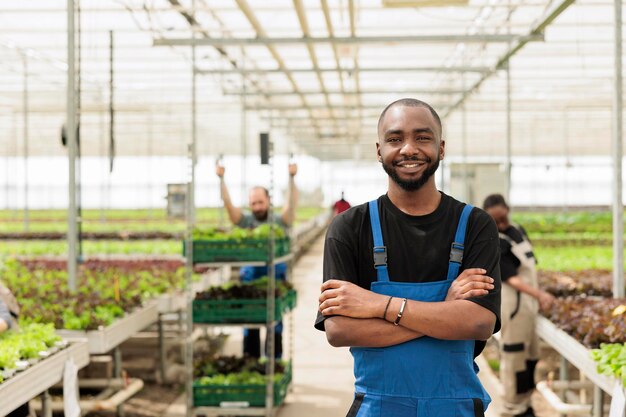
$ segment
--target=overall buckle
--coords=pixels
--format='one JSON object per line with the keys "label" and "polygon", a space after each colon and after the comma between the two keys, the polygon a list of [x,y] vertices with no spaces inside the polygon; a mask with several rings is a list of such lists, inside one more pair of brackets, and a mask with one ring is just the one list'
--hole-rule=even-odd
{"label": "overall buckle", "polygon": [[463,259],[464,245],[460,243],[454,241],[451,245],[450,258],[450,262],[458,263],[461,264]]}
{"label": "overall buckle", "polygon": [[374,264],[375,268],[382,266],[386,266],[387,264],[387,253],[386,246],[374,246],[373,251]]}

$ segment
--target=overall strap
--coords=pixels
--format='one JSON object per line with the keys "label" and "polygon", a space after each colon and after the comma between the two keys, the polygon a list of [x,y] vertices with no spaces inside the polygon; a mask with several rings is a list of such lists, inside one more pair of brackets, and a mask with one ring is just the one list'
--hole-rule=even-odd
{"label": "overall strap", "polygon": [[374,245],[373,250],[374,267],[375,267],[377,274],[377,281],[388,282],[389,278],[387,266],[387,251],[386,246],[384,246],[383,238],[380,223],[377,200],[373,200],[368,203],[369,207],[370,221]]}
{"label": "overall strap", "polygon": [[453,280],[457,278],[463,258],[465,234],[470,213],[473,208],[471,204],[466,204],[461,214],[454,239],[451,247],[447,279],[448,280]]}

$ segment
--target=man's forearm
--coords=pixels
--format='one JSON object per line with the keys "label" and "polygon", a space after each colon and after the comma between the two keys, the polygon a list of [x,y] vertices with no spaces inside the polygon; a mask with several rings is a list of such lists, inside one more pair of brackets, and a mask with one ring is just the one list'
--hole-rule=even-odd
{"label": "man's forearm", "polygon": [[[439,339],[454,340],[485,340],[490,337],[494,329],[496,318],[492,312],[474,302],[466,300],[457,300],[441,302],[420,302],[408,299],[400,322],[401,326],[415,332]],[[391,322],[396,318],[402,303],[402,298],[394,298],[390,304],[386,318]]]}
{"label": "man's forearm", "polygon": [[540,295],[540,291],[537,289],[528,285],[518,276],[513,276],[504,282],[517,290],[525,293],[533,297],[538,299]]}
{"label": "man's forearm", "polygon": [[294,221],[295,215],[295,208],[297,204],[298,194],[297,189],[295,185],[295,180],[293,176],[289,176],[289,182],[288,193],[285,206],[282,214],[283,222],[288,225],[292,225]]}
{"label": "man's forearm", "polygon": [[220,177],[220,186],[221,196],[230,219],[232,223],[237,224],[241,219],[241,212],[238,208],[233,205],[227,188],[224,179]]}
{"label": "man's forearm", "polygon": [[421,334],[404,327],[394,325],[381,319],[358,319],[341,316],[334,316],[325,319],[325,329],[329,343],[333,346],[338,347],[346,346],[353,347],[386,347],[396,345],[422,336]]}

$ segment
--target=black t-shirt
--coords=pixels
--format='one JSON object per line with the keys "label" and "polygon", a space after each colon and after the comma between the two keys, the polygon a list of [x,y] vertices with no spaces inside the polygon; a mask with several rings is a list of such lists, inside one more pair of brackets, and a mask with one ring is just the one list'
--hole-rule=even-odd
{"label": "black t-shirt", "polygon": [[[386,194],[377,199],[384,243],[387,248],[387,261],[390,280],[402,282],[430,282],[446,280],[451,246],[464,204],[441,192],[441,201],[435,212],[422,216],[410,216],[394,206]],[[324,253],[323,277],[325,281],[331,279],[347,280],[367,289],[377,278],[372,252],[373,242],[367,203],[352,208],[334,218],[326,234]],[[495,288],[487,295],[468,299],[493,312],[497,318],[495,333],[500,327],[500,279],[498,235],[496,226],[491,217],[482,210],[474,208],[469,217],[466,234],[464,254],[460,271],[474,267],[487,269],[487,275],[494,279]],[[314,327],[324,331],[324,318],[319,312]],[[476,341],[475,356],[481,352],[485,345],[485,341]]]}
{"label": "black t-shirt", "polygon": [[[512,248],[510,242],[504,239],[500,239],[500,249],[501,255],[500,264],[501,278],[503,283],[513,276],[518,275],[518,269],[521,264],[518,258],[512,253],[511,248]],[[520,226],[516,227],[511,224],[503,233],[516,243],[521,243],[525,236],[529,241],[526,231]],[[534,252],[530,254],[534,259]]]}

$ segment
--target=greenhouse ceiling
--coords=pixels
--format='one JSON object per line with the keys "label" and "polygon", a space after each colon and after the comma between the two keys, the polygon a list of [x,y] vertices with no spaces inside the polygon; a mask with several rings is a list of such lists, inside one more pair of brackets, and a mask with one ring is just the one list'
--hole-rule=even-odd
{"label": "greenhouse ceiling", "polygon": [[[201,155],[258,153],[258,133],[269,130],[277,153],[307,154],[324,160],[373,158],[377,118],[386,104],[400,97],[415,97],[431,103],[444,118],[444,131],[449,156],[504,157],[507,143],[507,91],[510,90],[512,155],[610,155],[614,63],[613,54],[613,2],[605,0],[439,0],[75,0],[80,90],[81,155],[107,156],[112,129],[117,155],[186,155],[192,135],[193,55],[195,50],[197,151]],[[65,156],[59,133],[66,117],[68,42],[67,0],[32,0],[0,3],[0,137],[3,156]],[[111,130],[110,103],[115,113]],[[510,82],[507,90],[507,64]]]}

